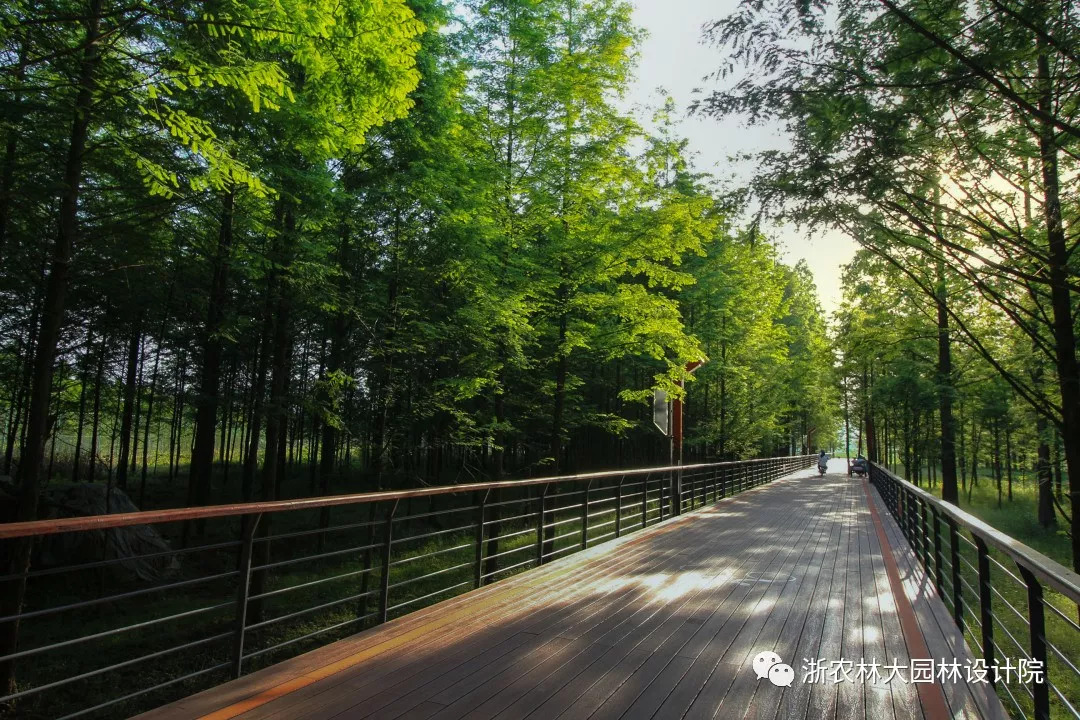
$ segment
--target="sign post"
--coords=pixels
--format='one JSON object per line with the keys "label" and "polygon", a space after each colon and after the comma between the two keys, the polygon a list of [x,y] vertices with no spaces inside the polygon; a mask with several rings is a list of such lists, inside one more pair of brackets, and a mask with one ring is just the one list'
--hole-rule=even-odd
{"label": "sign post", "polygon": [[[683,446],[683,404],[681,399],[675,399],[672,403],[671,423],[672,429],[671,435],[672,439],[672,464],[680,467],[676,473],[673,491],[674,508],[674,514],[681,514],[682,484]],[[693,361],[686,364],[686,371],[692,374],[705,363],[704,359],[697,361]],[[680,381],[680,388],[685,388],[685,381]]]}
{"label": "sign post", "polygon": [[[653,423],[670,440],[669,451],[669,466],[680,466],[673,474],[670,484],[673,516],[681,513],[682,479],[683,456],[682,451],[683,429],[682,414],[683,404],[681,399],[669,400],[668,395],[664,390],[655,389],[653,399]],[[707,361],[703,360],[687,363],[686,371],[692,374]],[[685,387],[684,381],[680,381],[680,389]]]}

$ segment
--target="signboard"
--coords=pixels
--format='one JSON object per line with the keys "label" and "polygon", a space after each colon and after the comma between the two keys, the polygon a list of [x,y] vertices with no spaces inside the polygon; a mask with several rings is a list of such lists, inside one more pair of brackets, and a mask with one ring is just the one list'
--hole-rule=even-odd
{"label": "signboard", "polygon": [[659,389],[654,390],[653,405],[653,421],[657,428],[667,437],[669,433],[669,412],[670,406],[667,393]]}

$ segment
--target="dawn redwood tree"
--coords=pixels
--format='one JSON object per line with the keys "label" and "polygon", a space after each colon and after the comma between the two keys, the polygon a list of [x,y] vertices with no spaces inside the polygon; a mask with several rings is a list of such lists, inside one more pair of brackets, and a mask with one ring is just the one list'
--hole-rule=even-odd
{"label": "dawn redwood tree", "polygon": [[[794,150],[764,156],[756,194],[788,217],[840,227],[901,269],[938,305],[939,387],[948,387],[948,338],[959,337],[976,349],[1026,402],[1055,426],[1073,451],[1072,476],[1080,476],[1080,402],[1073,307],[1076,273],[1068,258],[1075,239],[1065,226],[1071,212],[1059,190],[1062,168],[1075,166],[1076,59],[1070,49],[1077,30],[1067,3],[1025,3],[1002,0],[966,5],[945,0],[928,4],[881,2],[887,12],[875,11],[875,4],[838,3],[835,21],[821,8],[802,12],[780,0],[773,3],[742,3],[736,13],[711,28],[712,38],[735,50],[726,74],[745,64],[760,70],[707,98],[700,107],[711,113],[744,112],[753,119],[778,118],[792,133]],[[1005,361],[941,292],[946,275],[954,275],[956,283],[975,290],[1047,355],[1056,370],[1057,401],[1033,385],[1030,374]],[[775,31],[786,18],[802,18],[792,27],[808,42],[793,44]],[[951,427],[948,392],[940,393],[939,411],[946,435]],[[1080,564],[1080,515],[1073,518],[1074,562]]]}
{"label": "dawn redwood tree", "polygon": [[[384,3],[378,13],[361,13],[363,3],[218,3],[208,10],[199,5],[120,7],[104,0],[81,3],[25,3],[8,12],[0,41],[25,47],[28,36],[35,39],[33,62],[20,62],[13,73],[5,72],[20,87],[66,78],[70,92],[52,92],[57,114],[70,118],[66,155],[56,177],[60,196],[34,356],[23,447],[18,472],[18,521],[36,517],[49,424],[50,397],[60,335],[65,319],[65,305],[79,239],[80,200],[88,138],[111,129],[111,114],[137,113],[145,132],[166,134],[184,152],[200,157],[202,170],[188,179],[192,189],[244,187],[255,193],[269,193],[269,187],[219,142],[213,124],[191,112],[190,96],[205,93],[234,93],[254,111],[278,108],[296,99],[295,76],[290,78],[282,59],[289,58],[304,75],[304,86],[334,100],[349,92],[348,99],[312,105],[307,119],[332,130],[308,141],[305,150],[339,151],[360,140],[367,129],[406,111],[417,76],[412,61],[419,25],[403,2]],[[180,187],[176,170],[145,155],[135,145],[123,144],[143,173],[151,195],[168,195]],[[29,561],[29,543],[19,542],[5,546],[8,570],[18,573]],[[24,582],[10,582],[1,604],[8,615],[16,613],[22,602]],[[7,623],[0,644],[7,652],[14,648],[18,625]],[[223,34],[239,34],[245,42],[217,43],[212,39]],[[8,687],[14,680],[10,661],[0,668]],[[346,108],[351,125],[344,130],[334,123]]]}

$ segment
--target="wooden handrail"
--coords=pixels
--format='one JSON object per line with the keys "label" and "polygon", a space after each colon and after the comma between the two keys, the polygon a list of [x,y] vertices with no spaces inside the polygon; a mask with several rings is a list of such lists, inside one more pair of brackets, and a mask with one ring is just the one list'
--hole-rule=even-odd
{"label": "wooden handrail", "polygon": [[409,490],[371,492],[286,500],[226,504],[163,510],[145,511],[0,524],[0,539],[9,539],[49,535],[58,533],[108,529],[135,525],[177,522],[200,519],[323,508],[344,505],[399,500],[412,498],[487,490],[534,486],[560,482],[577,482],[611,477],[691,470],[758,463],[780,460],[807,459],[813,456],[786,456],[749,460],[609,471],[518,480],[484,482],[422,488]]}
{"label": "wooden handrail", "polygon": [[942,500],[898,476],[876,463],[870,463],[876,470],[888,476],[890,480],[898,483],[907,491],[929,504],[964,528],[1030,571],[1044,583],[1064,595],[1072,602],[1080,604],[1080,575],[1041,553],[993,527],[956,506]]}

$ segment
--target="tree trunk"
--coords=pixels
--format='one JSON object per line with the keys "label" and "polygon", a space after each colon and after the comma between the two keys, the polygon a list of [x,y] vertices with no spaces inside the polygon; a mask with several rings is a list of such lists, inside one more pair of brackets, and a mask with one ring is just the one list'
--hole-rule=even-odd
{"label": "tree trunk", "polygon": [[[26,405],[34,376],[34,366],[38,337],[41,308],[40,285],[37,297],[35,297],[33,314],[27,330],[26,341],[24,345],[22,378],[16,393],[15,409],[12,421],[9,425],[9,430],[5,455],[5,474],[11,475],[15,448],[18,442],[20,451],[20,458],[24,455],[25,434],[27,409]],[[21,432],[23,436],[22,441],[18,441]]]}
{"label": "tree trunk", "polygon": [[[324,412],[332,412],[335,399],[331,394],[340,390],[330,390],[329,385],[330,379],[342,371],[346,338],[348,330],[348,318],[345,312],[339,310],[334,316],[326,361],[325,392],[323,400],[327,407]],[[322,423],[321,446],[319,462],[319,484],[320,494],[325,495],[329,494],[330,481],[335,469],[336,450],[338,443],[338,426],[340,418],[324,418]],[[343,237],[338,262],[343,265],[348,246],[347,234]],[[329,510],[325,509],[321,514],[319,527],[326,528],[329,523]],[[347,290],[343,273],[339,291],[342,295],[338,302],[344,302],[344,294]],[[320,535],[320,547],[324,536]]]}
{"label": "tree trunk", "polygon": [[935,301],[937,313],[937,341],[938,347],[937,388],[940,426],[942,481],[942,500],[958,505],[959,493],[957,485],[956,439],[952,405],[954,394],[948,312],[948,292],[944,260],[941,254],[941,244],[939,238],[938,247],[938,257],[936,262],[937,284]]}
{"label": "tree trunk", "polygon": [[274,307],[273,285],[268,288],[268,299],[256,369],[252,394],[252,410],[249,422],[249,436],[241,479],[242,495],[245,501],[250,501],[254,487],[255,473],[258,461],[259,438],[263,414],[263,404],[267,372],[267,362],[274,331],[273,311]]}
{"label": "tree trunk", "polygon": [[1013,455],[1011,438],[1013,434],[1008,420],[1005,425],[1005,455],[1007,498],[1010,502],[1013,500]]}
{"label": "tree trunk", "polygon": [[141,510],[144,506],[148,467],[149,430],[153,414],[156,384],[158,375],[161,351],[161,335],[159,335],[158,345],[155,351],[155,358],[151,378],[144,429],[142,463],[140,484],[139,505]]}
{"label": "tree trunk", "polygon": [[997,492],[997,505],[1000,509],[1002,505],[1003,488],[1002,481],[1003,480],[1001,450],[1001,433],[1000,420],[995,420],[993,438],[994,436],[993,461],[994,467],[993,469]]}
{"label": "tree trunk", "polygon": [[[563,418],[565,403],[565,387],[567,375],[567,359],[562,347],[565,343],[567,330],[567,317],[564,310],[560,316],[558,342],[556,346],[556,366],[554,402],[552,416],[552,431],[550,451],[553,460],[552,473],[557,476],[564,465],[561,461],[562,449]],[[564,290],[560,289],[559,295],[561,299],[565,301]]]}
{"label": "tree trunk", "polygon": [[127,371],[122,413],[120,435],[119,461],[116,467],[116,486],[123,490],[127,488],[128,465],[131,452],[131,445],[132,425],[136,395],[140,339],[141,335],[141,316],[134,323],[128,349]]}
{"label": "tree trunk", "polygon": [[[1040,125],[1039,143],[1044,192],[1044,211],[1048,248],[1047,256],[1049,273],[1057,372],[1062,411],[1061,433],[1063,440],[1066,468],[1069,478],[1071,507],[1080,508],[1080,366],[1078,366],[1071,295],[1069,287],[1069,250],[1063,226],[1060,200],[1058,158],[1056,131],[1050,122],[1043,120]],[[1038,58],[1038,73],[1040,84],[1039,109],[1048,114],[1053,111],[1052,85],[1047,54],[1042,51]],[[1071,540],[1074,571],[1080,571],[1080,512],[1073,511],[1071,518]]]}
{"label": "tree trunk", "polygon": [[1036,468],[1036,480],[1038,488],[1038,521],[1044,528],[1052,528],[1056,523],[1050,462],[1050,449],[1048,439],[1049,428],[1046,418],[1040,413],[1036,413],[1036,433],[1038,438]]}
{"label": "tree trunk", "polygon": [[89,383],[90,367],[90,358],[93,340],[93,329],[92,324],[87,328],[86,352],[83,358],[83,370],[80,380],[79,406],[72,474],[72,482],[79,482],[82,449],[82,444],[86,405],[87,387]]}
{"label": "tree trunk", "polygon": [[[222,213],[216,249],[212,264],[212,276],[209,294],[195,422],[195,435],[190,466],[188,504],[202,506],[209,504],[210,500],[221,365],[222,345],[221,333],[225,315],[229,262],[233,237],[234,191],[230,189],[222,196]],[[204,523],[200,521],[196,526],[196,531],[201,534]]]}
{"label": "tree trunk", "polygon": [[[18,135],[16,125],[12,124],[8,129],[0,175],[0,264],[1,266],[7,237],[7,228],[10,215],[11,197],[14,184],[14,172],[16,161]],[[19,47],[18,60],[13,74],[14,86],[19,87],[24,80],[27,63],[27,51],[31,40],[29,30],[26,30]],[[16,90],[9,94],[9,116],[14,118],[19,116],[18,106],[22,103],[22,91]]]}
{"label": "tree trunk", "polygon": [[[282,469],[281,453],[285,448],[285,425],[287,418],[287,380],[290,372],[289,361],[290,310],[291,306],[287,284],[282,276],[286,270],[282,269],[275,272],[270,285],[270,296],[273,300],[270,341],[270,396],[266,411],[266,429],[264,459],[261,477],[261,501],[268,501],[276,498]],[[294,229],[291,212],[285,212],[286,233],[281,233],[275,242],[278,257],[285,253],[285,235]],[[256,565],[263,565],[269,562],[271,542],[265,540],[256,546]],[[252,595],[260,594],[265,590],[266,572],[255,572],[252,577]],[[262,619],[263,607],[262,602],[256,601],[250,605],[251,620],[256,623]],[[270,515],[264,515],[257,531],[260,537],[267,537],[270,533]]]}
{"label": "tree trunk", "polygon": [[102,335],[98,355],[98,361],[96,373],[90,454],[88,464],[87,481],[92,483],[95,479],[95,472],[97,461],[100,421],[101,393],[105,361],[106,343],[106,337]]}

